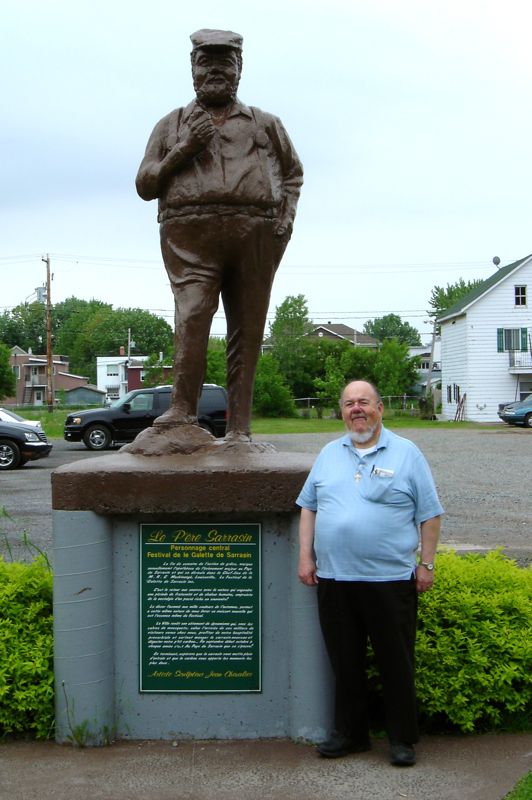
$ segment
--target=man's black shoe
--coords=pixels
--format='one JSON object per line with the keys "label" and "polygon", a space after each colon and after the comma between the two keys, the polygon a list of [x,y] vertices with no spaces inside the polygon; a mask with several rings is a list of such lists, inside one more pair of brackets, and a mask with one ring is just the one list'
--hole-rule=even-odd
{"label": "man's black shoe", "polygon": [[329,739],[317,746],[317,752],[322,756],[328,758],[339,758],[347,755],[351,753],[358,753],[365,752],[371,749],[371,745],[369,740],[355,740],[341,734],[334,732]]}
{"label": "man's black shoe", "polygon": [[390,760],[393,765],[402,766],[411,766],[416,763],[416,759],[414,747],[409,744],[397,742],[390,742]]}

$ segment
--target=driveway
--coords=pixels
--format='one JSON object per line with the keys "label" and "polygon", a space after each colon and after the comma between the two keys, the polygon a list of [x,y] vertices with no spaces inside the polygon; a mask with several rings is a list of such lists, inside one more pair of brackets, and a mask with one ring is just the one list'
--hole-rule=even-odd
{"label": "driveway", "polygon": [[[431,466],[446,513],[442,528],[442,542],[456,549],[490,549],[502,546],[508,554],[523,563],[529,563],[532,559],[530,530],[532,517],[532,494],[528,489],[532,443],[532,431],[499,426],[489,430],[447,429],[437,428],[402,430],[400,434],[415,442],[424,453]],[[0,519],[0,553],[9,556],[8,549],[17,558],[27,559],[30,555],[22,542],[24,532],[34,545],[50,555],[52,549],[51,472],[60,465],[87,458],[102,457],[117,451],[113,449],[102,454],[89,451],[81,444],[72,444],[55,439],[51,457],[27,465],[21,469],[0,473],[0,503],[14,519]],[[315,454],[337,434],[288,434],[254,437],[258,441],[271,441],[279,452],[298,452]]]}

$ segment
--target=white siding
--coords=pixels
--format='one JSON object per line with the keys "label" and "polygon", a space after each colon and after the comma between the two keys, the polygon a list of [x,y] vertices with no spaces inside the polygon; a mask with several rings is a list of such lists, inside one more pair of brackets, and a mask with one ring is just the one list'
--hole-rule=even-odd
{"label": "white siding", "polygon": [[[442,415],[444,419],[454,419],[457,407],[453,394],[453,389],[455,385],[459,386],[461,397],[467,390],[467,365],[465,341],[466,331],[466,317],[459,317],[451,322],[443,323],[441,327],[442,388]],[[451,403],[448,402],[448,386],[451,386]]]}
{"label": "white siding", "polygon": [[[127,392],[127,372],[126,365],[127,357],[123,356],[109,356],[105,357],[97,357],[97,387],[107,393],[111,387],[112,395],[116,397],[116,387],[118,387],[118,395],[123,397]],[[116,375],[108,375],[108,366],[112,366],[116,368]]]}
{"label": "white siding", "polygon": [[[462,395],[466,392],[465,419],[480,422],[498,422],[497,410],[499,403],[513,401],[516,397],[519,376],[510,372],[509,352],[497,352],[497,328],[526,328],[532,334],[532,259],[511,274],[499,285],[494,287],[472,305],[463,317],[442,324],[442,399],[444,403],[442,410],[444,418],[454,418],[455,404],[447,405],[446,385],[459,383]],[[515,306],[515,285],[527,285],[528,306]]]}

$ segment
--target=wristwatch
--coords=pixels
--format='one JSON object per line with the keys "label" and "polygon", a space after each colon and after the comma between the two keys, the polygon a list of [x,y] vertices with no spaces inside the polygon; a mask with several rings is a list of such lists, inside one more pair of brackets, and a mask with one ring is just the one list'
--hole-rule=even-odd
{"label": "wristwatch", "polygon": [[421,561],[420,560],[419,565],[425,567],[427,570],[432,571],[434,570],[434,562],[427,562]]}

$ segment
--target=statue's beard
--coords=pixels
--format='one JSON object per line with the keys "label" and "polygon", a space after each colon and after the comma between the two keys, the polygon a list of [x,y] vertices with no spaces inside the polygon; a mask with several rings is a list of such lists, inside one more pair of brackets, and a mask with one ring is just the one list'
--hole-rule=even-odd
{"label": "statue's beard", "polygon": [[220,81],[207,79],[201,86],[194,85],[197,98],[201,105],[207,106],[222,106],[230,104],[235,100],[238,84],[232,84],[227,80]]}

